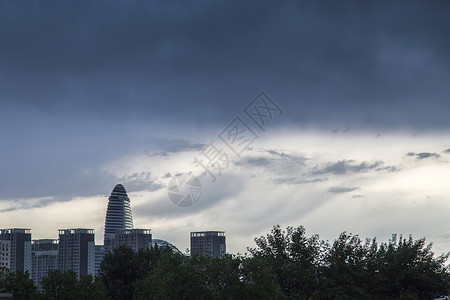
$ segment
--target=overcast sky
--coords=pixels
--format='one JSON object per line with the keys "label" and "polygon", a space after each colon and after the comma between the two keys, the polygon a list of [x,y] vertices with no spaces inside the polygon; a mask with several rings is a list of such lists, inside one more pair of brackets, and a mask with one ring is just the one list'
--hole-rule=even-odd
{"label": "overcast sky", "polygon": [[[450,18],[450,1],[430,1],[107,1],[0,1],[0,133],[2,137],[0,179],[0,228],[24,227],[32,229],[33,238],[56,238],[58,228],[86,227],[95,228],[97,242],[102,242],[107,199],[115,184],[121,182],[129,192],[136,227],[151,228],[154,237],[167,239],[183,250],[189,246],[189,231],[222,230],[227,231],[227,245],[230,252],[244,252],[254,237],[268,232],[272,225],[305,225],[308,234],[319,233],[323,238],[334,239],[342,230],[387,240],[391,233],[413,234],[417,238],[424,236],[434,243],[436,252],[450,251],[450,187],[448,183],[450,154]],[[199,175],[204,190],[200,201],[192,207],[178,208],[168,198],[167,187],[172,175],[183,172],[200,172],[193,159],[212,141],[229,155],[230,165],[213,184],[207,176]],[[237,157],[218,136],[238,115],[259,137]],[[263,89],[282,110],[263,131],[245,115],[244,109]]]}

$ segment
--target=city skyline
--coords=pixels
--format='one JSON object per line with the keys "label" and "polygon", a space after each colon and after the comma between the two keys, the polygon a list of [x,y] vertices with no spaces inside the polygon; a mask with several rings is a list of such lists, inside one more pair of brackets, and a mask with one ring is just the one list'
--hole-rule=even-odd
{"label": "city skyline", "polygon": [[[0,134],[4,143],[0,150],[0,228],[32,228],[33,239],[55,239],[59,228],[90,228],[95,230],[96,244],[102,244],[107,203],[112,188],[119,182],[127,188],[135,228],[151,228],[154,239],[168,240],[182,252],[189,247],[189,232],[221,230],[227,232],[227,250],[231,253],[243,253],[254,244],[252,239],[268,232],[273,225],[290,226],[304,225],[308,235],[318,233],[322,239],[333,240],[343,231],[386,240],[394,233],[428,238],[437,254],[450,250],[450,186],[450,120],[447,115],[450,108],[449,11],[448,2],[382,1],[364,3],[320,1],[312,2],[229,1],[225,2],[141,2],[113,3],[101,0],[95,3],[46,4],[5,1],[0,2]],[[169,197],[167,190],[174,175],[193,172],[201,182],[201,197],[187,207],[178,207]],[[281,109],[269,126],[262,128],[246,113],[246,109],[262,90]],[[213,182],[196,161],[212,142],[229,157],[227,167]],[[233,152],[224,141],[224,137],[236,120],[243,122],[255,134],[243,148]]]}

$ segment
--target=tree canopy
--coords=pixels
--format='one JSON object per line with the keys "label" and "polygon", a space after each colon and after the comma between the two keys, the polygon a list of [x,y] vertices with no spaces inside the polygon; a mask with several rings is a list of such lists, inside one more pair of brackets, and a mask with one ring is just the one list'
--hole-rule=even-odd
{"label": "tree canopy", "polygon": [[284,230],[278,224],[266,235],[255,239],[256,246],[249,249],[246,255],[227,255],[217,258],[196,255],[190,256],[174,252],[169,248],[155,247],[137,252],[128,247],[120,247],[105,255],[97,277],[85,276],[78,281],[73,271],[50,271],[44,279],[40,290],[35,287],[27,272],[12,273],[5,269],[0,269],[0,292],[13,292],[16,299],[137,299],[141,300],[150,299],[432,299],[450,294],[450,273],[447,264],[448,254],[435,257],[431,249],[432,245],[427,245],[424,237],[415,241],[411,236],[406,237],[394,235],[386,242],[379,243],[375,238],[362,241],[359,236],[344,232],[332,243],[320,239],[318,235],[306,236],[304,227],[289,227]]}

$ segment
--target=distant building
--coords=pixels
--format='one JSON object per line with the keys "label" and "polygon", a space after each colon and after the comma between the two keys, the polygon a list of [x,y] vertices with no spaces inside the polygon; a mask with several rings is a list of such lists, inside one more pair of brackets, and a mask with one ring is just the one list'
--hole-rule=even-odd
{"label": "distant building", "polygon": [[8,269],[9,271],[10,267],[10,253],[11,241],[9,240],[0,240],[0,267],[3,267]]}
{"label": "distant building", "polygon": [[226,253],[226,249],[225,232],[219,231],[207,231],[203,232],[191,232],[190,237],[191,241],[191,255],[201,255],[215,257],[220,257]]}
{"label": "distant building", "polygon": [[11,272],[20,271],[27,271],[31,274],[31,229],[26,229],[14,228],[12,229],[4,229],[0,230],[0,240],[5,241],[9,241],[9,268]]}
{"label": "distant building", "polygon": [[109,197],[105,220],[104,239],[104,252],[107,253],[112,251],[119,246],[124,245],[131,247],[134,251],[138,251],[140,249],[145,249],[151,246],[152,237],[149,229],[133,229],[133,224],[132,213],[130,204],[130,200],[124,187],[122,184],[117,184]]}
{"label": "distant building", "polygon": [[77,229],[71,229],[59,230],[59,239],[58,262],[58,269],[62,271],[71,270],[75,271],[78,278],[88,274],[95,275],[95,254],[94,231],[93,229],[83,229],[79,228]]}
{"label": "distant building", "polygon": [[50,239],[41,239],[39,240],[33,240],[31,246],[32,250],[31,254],[32,266],[31,278],[32,278],[36,286],[40,287],[41,285],[42,278],[46,276],[50,270],[58,270],[58,240]]}
{"label": "distant building", "polygon": [[112,251],[113,247],[113,241],[115,238],[115,234],[117,230],[128,230],[133,229],[132,210],[131,212],[130,200],[124,187],[122,184],[117,184],[109,197],[105,220],[104,235],[104,241],[105,253]]}
{"label": "distant building", "polygon": [[113,249],[123,245],[131,247],[136,253],[140,249],[146,249],[150,248],[152,241],[151,229],[129,229],[127,230],[116,230],[115,236],[113,244]]}
{"label": "distant building", "polygon": [[100,268],[100,265],[102,261],[105,254],[105,249],[104,245],[95,245],[95,268],[94,272],[96,277]]}

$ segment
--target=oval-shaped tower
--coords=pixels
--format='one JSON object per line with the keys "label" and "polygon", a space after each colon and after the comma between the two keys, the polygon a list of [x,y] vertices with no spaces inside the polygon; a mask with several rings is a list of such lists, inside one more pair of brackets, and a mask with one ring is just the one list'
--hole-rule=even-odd
{"label": "oval-shaped tower", "polygon": [[104,242],[105,250],[110,250],[110,242],[114,237],[117,230],[129,229],[133,229],[132,210],[131,212],[130,200],[127,195],[127,192],[122,184],[117,184],[114,188],[109,198],[108,203],[105,221],[104,234]]}

